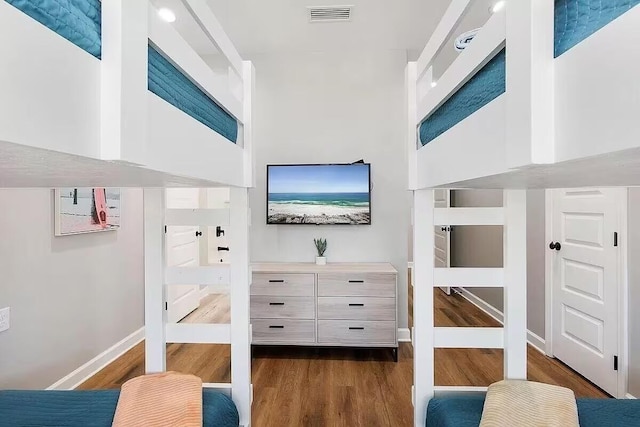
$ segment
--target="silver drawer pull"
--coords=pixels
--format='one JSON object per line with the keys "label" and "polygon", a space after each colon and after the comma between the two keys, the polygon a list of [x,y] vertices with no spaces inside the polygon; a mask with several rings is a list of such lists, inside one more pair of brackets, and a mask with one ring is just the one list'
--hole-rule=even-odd
{"label": "silver drawer pull", "polygon": [[280,325],[270,325],[269,328],[272,329],[284,329],[284,326]]}
{"label": "silver drawer pull", "polygon": [[271,279],[267,282],[272,283],[283,283],[286,281],[282,279]]}
{"label": "silver drawer pull", "polygon": [[366,328],[362,327],[349,327],[349,330],[363,330]]}
{"label": "silver drawer pull", "polygon": [[286,304],[283,302],[272,302],[268,304],[271,306],[283,306]]}
{"label": "silver drawer pull", "polygon": [[350,280],[347,282],[352,283],[364,283],[364,280]]}
{"label": "silver drawer pull", "polygon": [[362,303],[350,303],[349,306],[352,307],[362,307],[365,305]]}

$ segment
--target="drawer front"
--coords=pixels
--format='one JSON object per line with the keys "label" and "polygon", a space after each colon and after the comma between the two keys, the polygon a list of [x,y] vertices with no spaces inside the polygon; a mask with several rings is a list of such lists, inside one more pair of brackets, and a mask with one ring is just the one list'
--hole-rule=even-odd
{"label": "drawer front", "polygon": [[294,296],[314,296],[314,274],[306,274],[252,273],[252,283],[250,289],[251,295],[271,295]]}
{"label": "drawer front", "polygon": [[318,319],[341,319],[364,320],[385,320],[396,321],[396,298],[351,297],[318,297]]}
{"label": "drawer front", "polygon": [[318,343],[323,344],[346,345],[396,345],[396,322],[392,321],[366,321],[324,320],[318,320]]}
{"label": "drawer front", "polygon": [[318,276],[318,296],[363,296],[392,297],[396,297],[396,275],[387,273],[320,273]]}
{"label": "drawer front", "polygon": [[315,343],[315,320],[309,320],[268,319],[252,319],[252,341],[254,344],[267,343]]}
{"label": "drawer front", "polygon": [[250,302],[251,318],[263,318],[268,319],[273,318],[277,319],[281,318],[300,319],[315,319],[315,297],[291,297],[269,296],[252,296]]}

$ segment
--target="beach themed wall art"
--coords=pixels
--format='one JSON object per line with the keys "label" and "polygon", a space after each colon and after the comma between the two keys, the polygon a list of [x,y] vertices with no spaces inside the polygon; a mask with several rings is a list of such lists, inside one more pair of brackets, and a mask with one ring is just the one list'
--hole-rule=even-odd
{"label": "beach themed wall art", "polygon": [[55,235],[60,236],[96,232],[117,230],[120,226],[121,198],[120,189],[116,188],[61,188],[55,190]]}
{"label": "beach themed wall art", "polygon": [[354,164],[322,165],[268,165],[268,195],[267,224],[371,224],[370,164],[356,163]]}

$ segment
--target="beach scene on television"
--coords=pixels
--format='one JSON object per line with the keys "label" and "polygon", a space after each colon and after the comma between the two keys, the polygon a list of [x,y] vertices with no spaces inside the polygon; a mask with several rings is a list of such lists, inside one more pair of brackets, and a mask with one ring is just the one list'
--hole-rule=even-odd
{"label": "beach scene on television", "polygon": [[354,164],[350,165],[299,165],[268,166],[268,208],[267,223],[272,224],[371,224],[370,197],[370,169],[368,164]]}

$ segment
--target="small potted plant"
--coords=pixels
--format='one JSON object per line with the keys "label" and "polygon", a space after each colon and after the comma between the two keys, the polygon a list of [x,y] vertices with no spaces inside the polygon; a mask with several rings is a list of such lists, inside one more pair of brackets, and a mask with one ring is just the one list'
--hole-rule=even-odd
{"label": "small potted plant", "polygon": [[326,265],[326,258],[324,255],[326,251],[327,247],[327,240],[325,239],[320,238],[316,239],[314,237],[314,243],[317,251],[316,262],[317,265]]}

